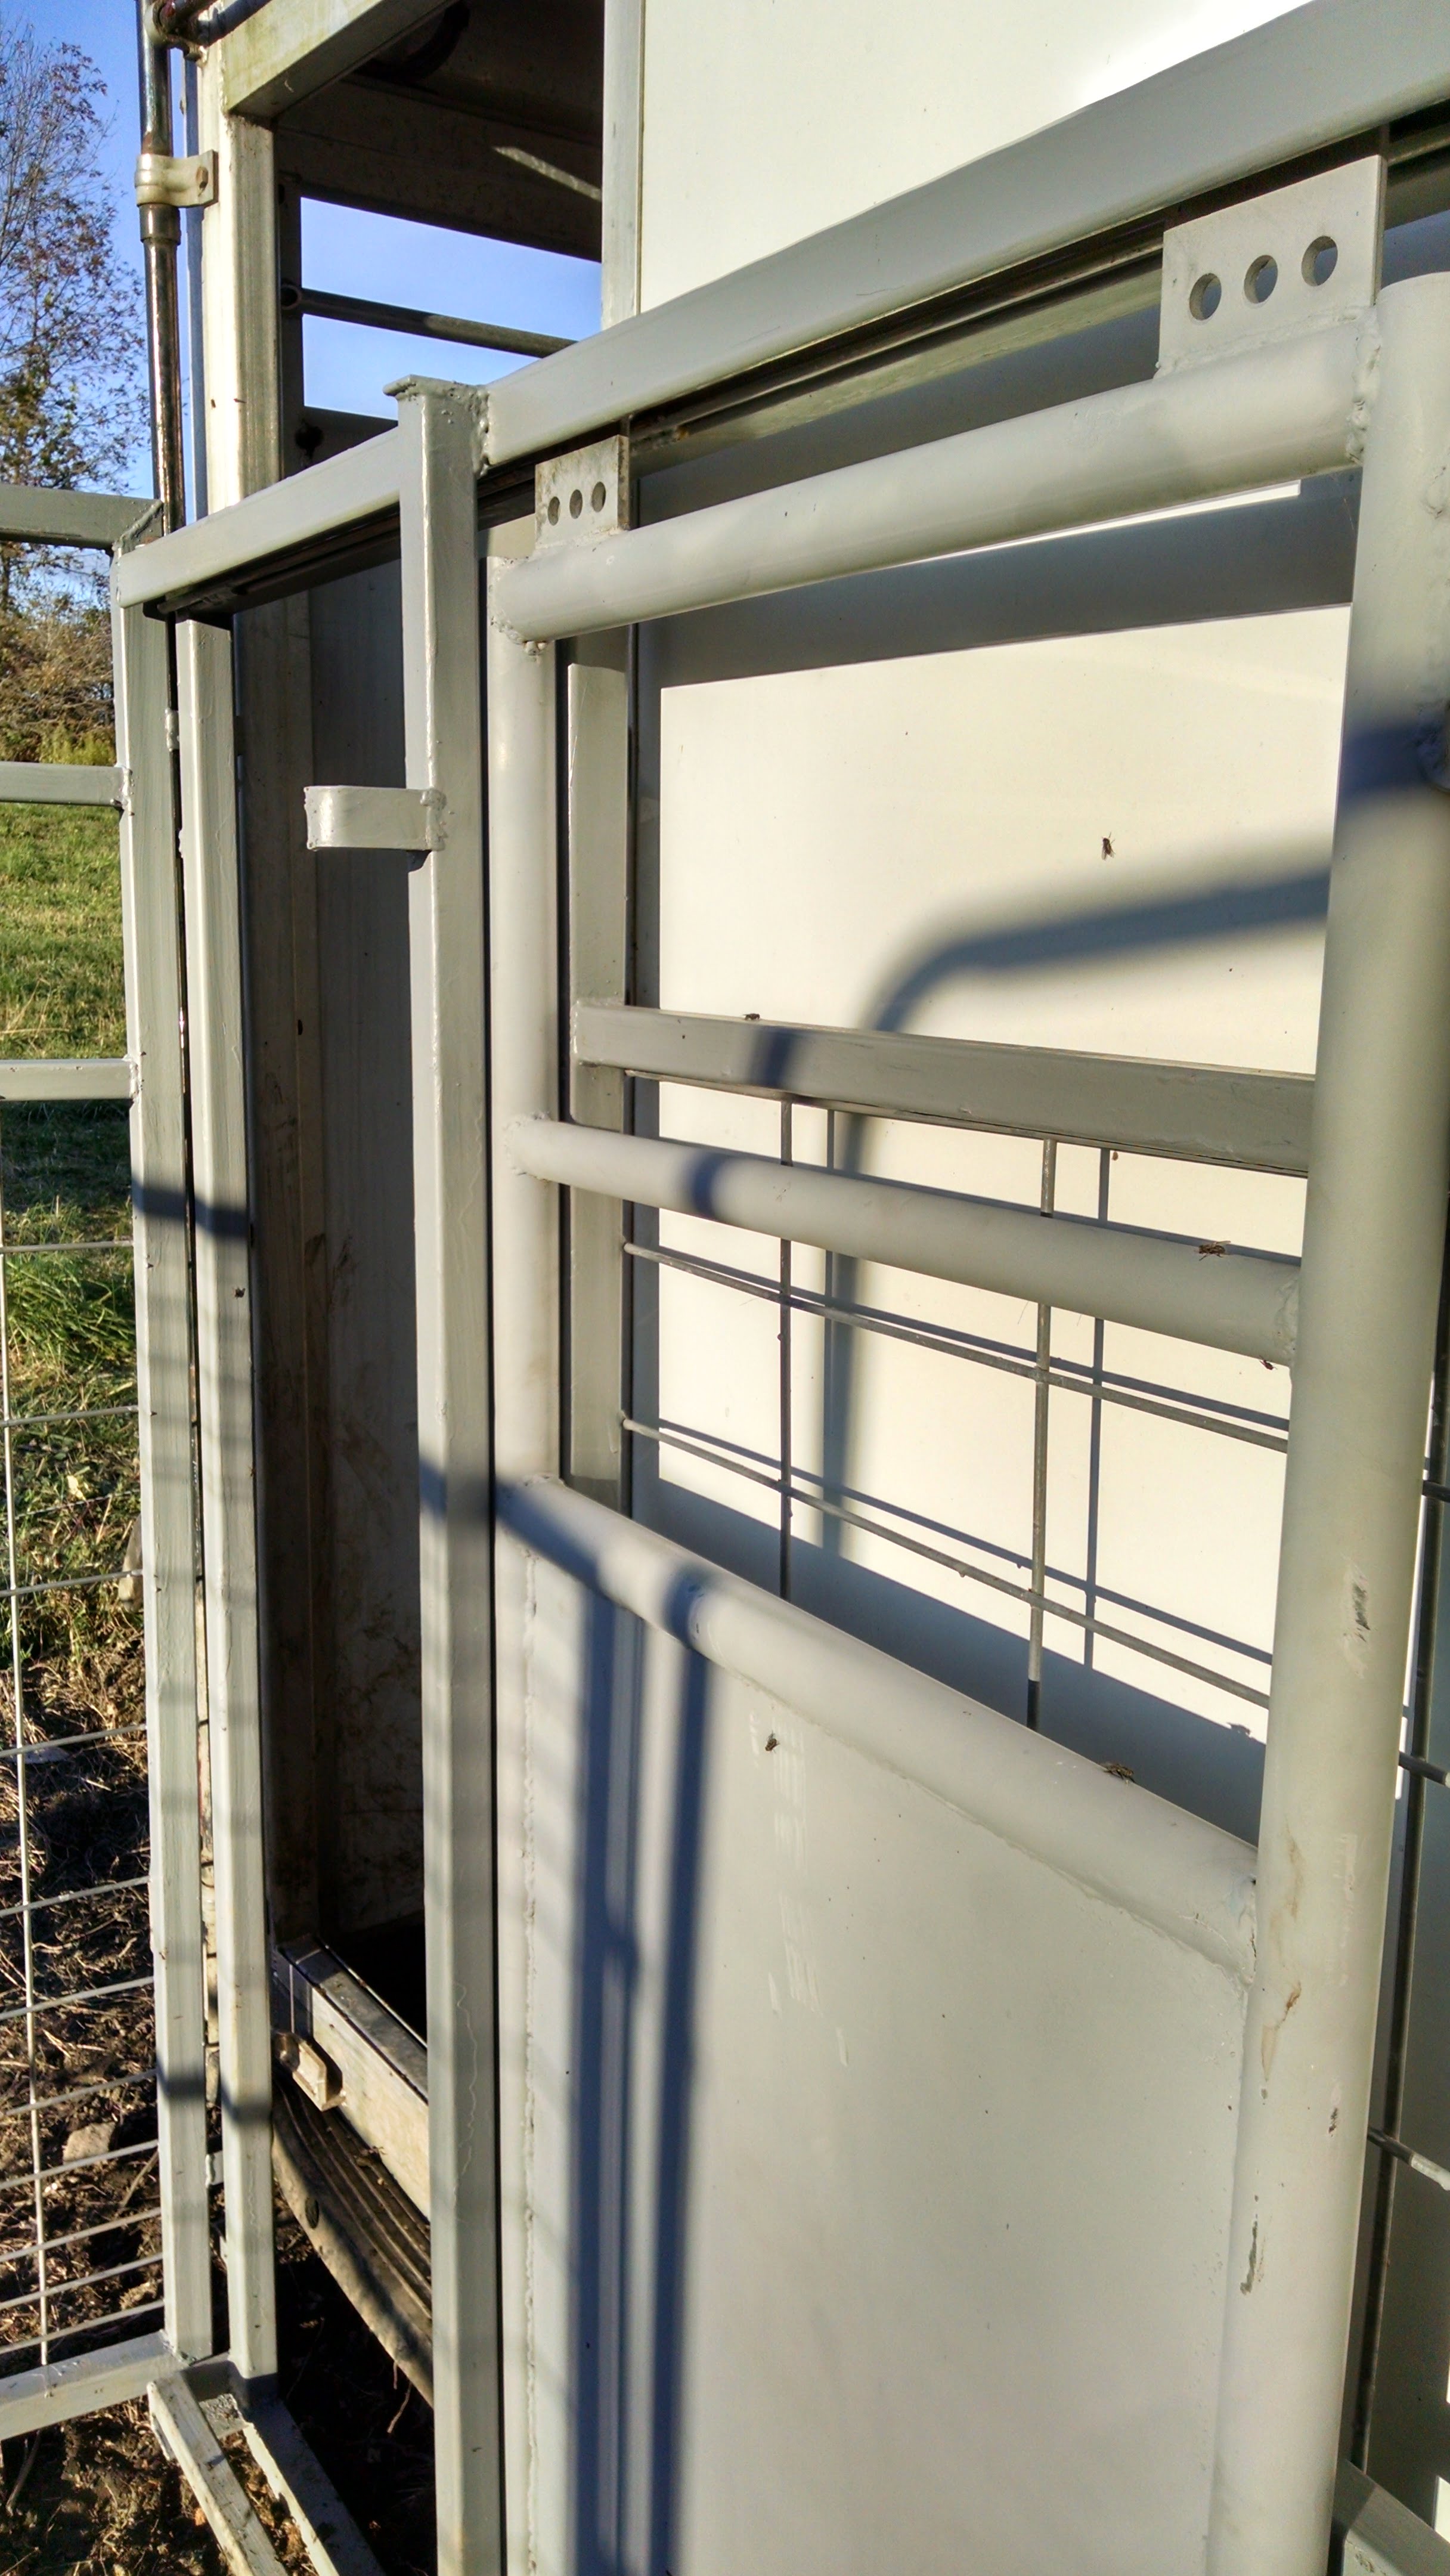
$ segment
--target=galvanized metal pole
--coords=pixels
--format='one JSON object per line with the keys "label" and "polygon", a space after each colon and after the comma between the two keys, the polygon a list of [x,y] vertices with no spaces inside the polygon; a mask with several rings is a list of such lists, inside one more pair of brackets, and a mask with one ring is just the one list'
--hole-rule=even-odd
{"label": "galvanized metal pole", "polygon": [[[148,204],[139,209],[145,280],[154,486],[168,531],[181,525],[185,517],[185,473],[181,378],[178,277],[181,218],[175,206]],[[169,48],[155,34],[149,0],[137,0],[142,154],[172,155],[173,127]]]}
{"label": "galvanized metal pole", "polygon": [[1258,1965],[1247,2024],[1209,2557],[1212,2576],[1322,2576],[1328,2543],[1368,2110],[1422,1464],[1450,1157],[1450,800],[1442,786],[1450,679],[1450,279],[1435,276],[1394,286],[1381,298],[1382,370],[1367,435],[1314,1114],[1260,1844]]}
{"label": "galvanized metal pole", "polygon": [[230,2354],[244,2381],[267,2383],[276,2371],[271,2132],[270,1977],[265,1897],[254,1458],[251,1279],[231,641],[219,629],[186,622],[178,633],[189,1058],[191,1085],[205,1619],[215,1867],[219,2047]]}
{"label": "galvanized metal pole", "polygon": [[503,2555],[497,2188],[490,1408],[482,687],[475,491],[481,445],[480,403],[467,389],[415,381],[399,397],[407,783],[440,799],[440,836],[411,878],[410,921],[420,1483],[420,1544],[434,2416],[439,2576],[495,2576]]}

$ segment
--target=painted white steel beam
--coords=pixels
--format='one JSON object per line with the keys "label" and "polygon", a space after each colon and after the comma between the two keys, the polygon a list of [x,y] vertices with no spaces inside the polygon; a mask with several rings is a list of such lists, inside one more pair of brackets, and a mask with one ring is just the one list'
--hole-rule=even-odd
{"label": "painted white steel beam", "polygon": [[524,1117],[506,1129],[505,1148],[517,1168],[543,1180],[688,1215],[1156,1332],[1285,1365],[1294,1361],[1299,1265],[1271,1255],[1188,1241],[895,1182],[854,1177],[802,1164]]}
{"label": "painted white steel beam", "polygon": [[134,1085],[133,1067],[128,1059],[53,1059],[38,1058],[0,1061],[0,1101],[127,1100],[132,1097]]}
{"label": "painted white steel beam", "polygon": [[[1450,96],[1450,7],[1445,0],[1315,0],[983,158],[662,305],[496,383],[489,398],[489,461],[493,465],[574,445],[596,431],[820,342],[1160,213],[1176,221],[1183,206]],[[627,61],[617,75],[622,96],[634,72]],[[621,206],[610,220],[630,225],[634,209]],[[626,174],[627,154],[617,149],[610,166]]]}
{"label": "painted white steel beam", "polygon": [[523,639],[539,641],[650,619],[838,577],[1054,532],[1287,480],[1356,462],[1373,378],[1375,324],[1370,317],[978,428],[598,540],[543,545],[499,583],[499,612]]}
{"label": "painted white steel beam", "polygon": [[83,764],[0,762],[0,802],[44,803],[78,807],[120,807],[123,794],[123,774],[117,767]]}
{"label": "painted white steel beam", "polygon": [[112,549],[125,538],[138,532],[158,510],[157,502],[126,496],[48,490],[22,485],[0,484],[0,540]]}
{"label": "painted white steel beam", "polygon": [[272,2217],[270,1965],[265,1920],[248,1170],[243,1058],[240,901],[230,636],[190,621],[178,633],[188,1026],[195,1206],[195,1292],[207,1685],[210,1737],[216,1912],[217,1984],[229,2344],[244,2381],[269,2380],[276,2368]]}
{"label": "painted white steel beam", "polygon": [[147,2393],[152,2423],[162,2447],[181,2471],[209,2525],[230,2576],[285,2576],[283,2565],[198,2402],[183,2378],[174,2377],[152,2386]]}
{"label": "painted white steel beam", "polygon": [[285,2405],[277,2398],[262,2398],[242,2418],[242,2432],[275,2495],[283,2502],[302,2540],[307,2559],[316,2576],[383,2576],[377,2558],[334,2490]]}
{"label": "painted white steel beam", "polygon": [[1363,2173],[1430,1374],[1450,1172],[1450,801],[1444,783],[1444,710],[1450,698],[1450,521],[1442,505],[1443,458],[1450,443],[1450,278],[1435,275],[1389,288],[1381,298],[1382,368],[1365,456],[1348,656],[1340,803],[1332,868],[1260,1835],[1259,1960],[1247,2021],[1209,2561],[1212,2576],[1322,2576],[1328,2542]]}
{"label": "painted white steel beam", "polygon": [[[206,2003],[202,1895],[191,1376],[192,1332],[176,811],[167,719],[171,693],[170,657],[164,628],[134,609],[113,618],[117,740],[132,783],[119,834],[127,1029],[132,1066],[82,1068],[92,1086],[105,1070],[137,1075],[130,1120],[151,1878],[151,1934],[154,1960],[159,2189],[166,2331],[183,2362],[209,2355],[213,2340],[206,2131]],[[47,1083],[27,1096],[85,1097],[67,1086],[51,1090],[51,1068],[34,1067]]]}
{"label": "painted white steel beam", "polygon": [[6,2441],[142,2396],[153,2383],[182,2367],[166,2333],[153,2333],[110,2346],[102,2352],[82,2355],[8,2376],[0,2389],[0,2440]]}
{"label": "painted white steel beam", "polygon": [[114,576],[115,595],[123,606],[138,605],[181,593],[289,551],[398,505],[400,447],[397,431],[391,429],[323,463],[253,493],[119,559]]}
{"label": "painted white steel beam", "polygon": [[484,845],[480,576],[475,535],[480,406],[469,389],[414,383],[400,395],[401,523],[406,762],[409,787],[447,805],[447,841],[409,875],[420,1509],[421,1663],[435,2466],[439,2576],[495,2576],[503,2555],[495,2093],[494,1811],[492,1765],[491,1479],[485,1010]]}
{"label": "painted white steel beam", "polygon": [[1438,2536],[1404,2505],[1347,2463],[1340,2463],[1335,2506],[1335,2529],[1342,2534],[1342,2576],[1450,2576],[1450,2542]]}
{"label": "painted white steel beam", "polygon": [[575,1060],[660,1080],[814,1103],[874,1114],[1117,1147],[1129,1151],[1299,1175],[1306,1173],[1313,1087],[1310,1078],[866,1029],[839,1029],[659,1011],[583,1000],[573,1010]]}
{"label": "painted white steel beam", "polygon": [[270,118],[348,73],[437,15],[437,0],[284,0],[283,7],[263,6],[217,42],[222,98],[226,113],[256,120]]}

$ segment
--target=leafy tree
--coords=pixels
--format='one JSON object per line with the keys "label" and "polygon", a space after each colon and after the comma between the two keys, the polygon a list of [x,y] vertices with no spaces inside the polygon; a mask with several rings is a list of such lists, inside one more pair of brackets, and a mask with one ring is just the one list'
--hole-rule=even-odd
{"label": "leafy tree", "polygon": [[[0,17],[0,480],[54,488],[105,487],[121,478],[146,425],[140,285],[117,254],[114,203],[101,155],[108,131],[104,83],[96,66],[73,44],[45,45],[27,28]],[[47,551],[0,545],[0,757],[104,756],[109,728],[109,665],[102,597],[94,566]]]}

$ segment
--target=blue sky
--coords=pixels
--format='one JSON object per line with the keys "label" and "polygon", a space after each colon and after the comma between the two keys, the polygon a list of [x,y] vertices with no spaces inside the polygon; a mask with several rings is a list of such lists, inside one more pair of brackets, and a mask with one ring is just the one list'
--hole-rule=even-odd
{"label": "blue sky", "polygon": [[[340,292],[575,338],[599,327],[599,277],[595,264],[319,204],[304,207],[303,246],[304,283]],[[306,325],[307,398],[320,406],[385,416],[393,411],[381,388],[413,371],[483,383],[521,364],[500,354],[309,318]],[[137,141],[137,84],[134,0],[1,0],[12,23],[28,23],[43,42],[71,41],[92,57],[105,79],[112,107],[108,157],[116,191],[118,247],[140,273],[140,254],[131,188]],[[131,479],[136,489],[149,489],[149,458],[138,458]]]}

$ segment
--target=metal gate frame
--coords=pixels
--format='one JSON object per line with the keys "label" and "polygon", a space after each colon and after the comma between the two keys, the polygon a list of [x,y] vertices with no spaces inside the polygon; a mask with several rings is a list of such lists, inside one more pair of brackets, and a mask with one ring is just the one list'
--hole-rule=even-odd
{"label": "metal gate frame", "polygon": [[[1432,475],[1450,433],[1449,289],[1443,279],[1390,290],[1361,324],[997,429],[964,434],[923,518],[920,477],[891,492],[890,459],[807,487],[819,541],[785,545],[778,495],[511,562],[528,537],[497,539],[489,576],[496,1372],[491,1458],[484,1320],[490,1283],[480,1003],[483,983],[474,485],[483,465],[567,454],[569,440],[630,410],[633,372],[658,392],[739,364],[740,326],[722,329],[717,370],[698,344],[711,292],[516,379],[505,401],[419,382],[405,389],[399,430],[237,504],[118,565],[115,595],[127,616],[160,606],[180,620],[193,708],[221,713],[223,644],[186,615],[231,578],[401,504],[409,801],[361,790],[314,816],[315,846],[411,848],[440,2566],[451,2576],[498,2563],[500,2402],[490,2086],[494,1987],[492,1849],[481,1828],[480,1717],[486,1707],[489,1477],[549,1479],[559,1467],[557,1184],[607,1198],[699,1208],[699,1171],[665,1167],[670,1149],[560,1121],[551,1021],[557,824],[552,640],[749,592],[1362,460],[1365,471],[1296,1380],[1212,2564],[1218,2576],[1318,2576],[1329,2531],[1446,1178],[1450,1103],[1450,843],[1438,758],[1450,670],[1440,624],[1444,507]],[[216,979],[217,1034],[204,1043],[220,1233],[237,1178],[230,738],[203,724],[188,744],[194,865],[217,870],[219,909],[196,969]],[[231,1825],[246,1847],[218,1947],[233,1962],[237,2096],[223,2107],[241,2180],[266,2006],[252,1746],[238,1744]],[[206,1490],[235,1587],[215,1608],[240,1728],[253,1729],[255,1611],[246,1555],[250,1497],[219,1473]],[[773,1230],[847,1250],[883,1212],[863,1184],[813,1175],[823,1197]],[[203,1321],[218,1458],[240,1433],[241,1338],[220,1286]],[[1238,1289],[1285,1333],[1282,1266],[1273,1284],[1246,1267],[1198,1300],[1204,1339],[1242,1331],[1227,1314]],[[710,1209],[755,1227],[782,1182],[717,1156]],[[1183,1328],[1156,1254],[1117,1245],[1136,1320]],[[1052,1221],[1011,1253],[1010,1277],[1034,1298],[1061,1298]],[[255,2361],[266,2358],[266,2247],[239,2242]],[[1052,498],[1023,496],[1013,451],[1028,440]],[[1086,469],[1074,429],[1091,414],[1111,471]],[[982,1254],[961,1239],[949,1274],[978,1277]]]}
{"label": "metal gate frame", "polygon": [[[379,2576],[376,2560],[275,2395],[270,2156],[270,2029],[247,1977],[247,1927],[261,1919],[260,1751],[255,1692],[239,1706],[234,1662],[256,1635],[245,1592],[252,1557],[250,1348],[243,1136],[225,1122],[237,1099],[216,1081],[212,999],[232,989],[214,970],[228,917],[209,908],[217,871],[188,870],[189,925],[178,872],[177,721],[168,630],[136,607],[112,607],[117,766],[0,763],[0,801],[114,807],[119,819],[127,1058],[0,1064],[0,1100],[129,1100],[138,1399],[163,2324],[160,2329],[0,2380],[0,2439],[10,2439],[147,2394],[159,2440],[182,2467],[230,2559],[266,2576],[281,2567],[201,2408],[241,2428],[321,2576]],[[196,1609],[198,1561],[191,1390],[194,1344],[198,1355],[208,1562],[208,1684],[218,1925],[217,1960],[230,2346],[218,2355],[214,2344],[207,2132],[207,2019]],[[108,551],[114,573],[154,525],[157,505],[116,496],[0,489],[0,538]],[[190,1041],[204,1078],[188,1083],[183,944],[195,959]],[[179,670],[188,714],[196,712],[196,660]]]}

